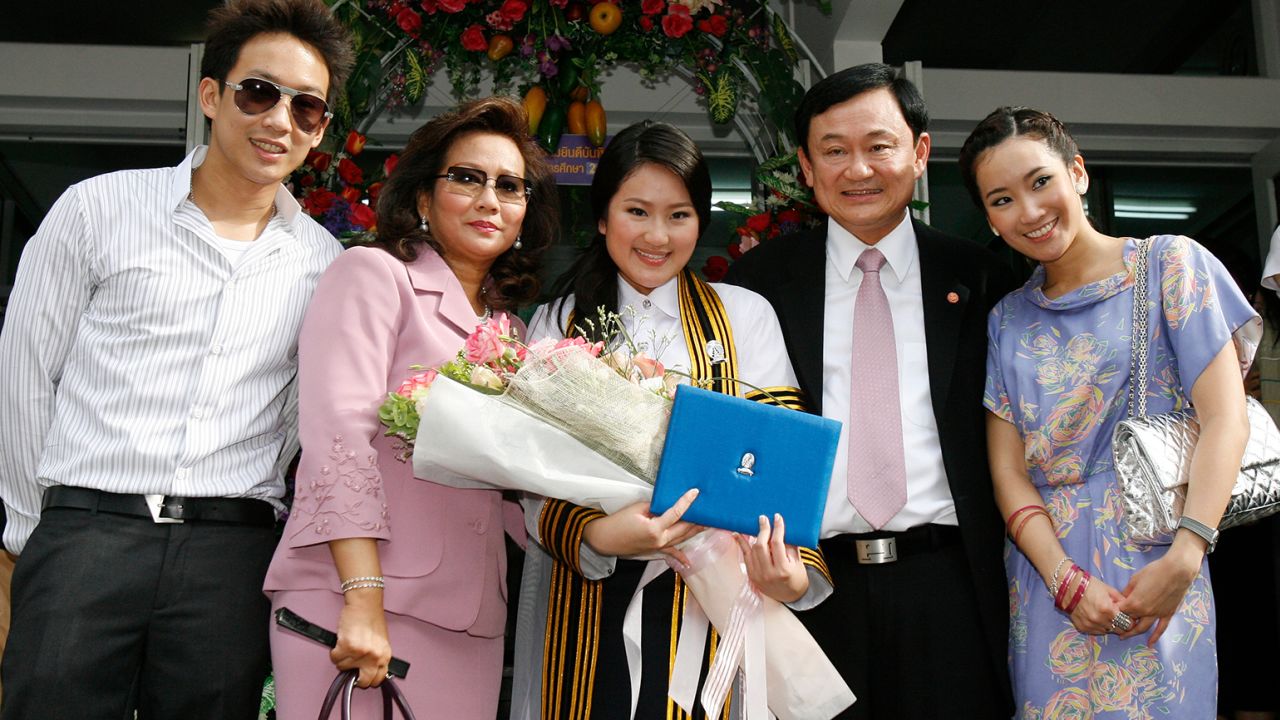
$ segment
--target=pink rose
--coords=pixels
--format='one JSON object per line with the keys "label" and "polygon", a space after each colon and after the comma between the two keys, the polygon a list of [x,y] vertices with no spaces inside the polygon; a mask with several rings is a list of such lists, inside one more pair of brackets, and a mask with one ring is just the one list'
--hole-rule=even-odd
{"label": "pink rose", "polygon": [[405,380],[396,391],[397,394],[411,400],[417,400],[425,393],[438,376],[438,371],[434,369],[430,369],[422,372],[416,373]]}
{"label": "pink rose", "polygon": [[602,351],[604,346],[603,342],[589,343],[583,338],[579,336],[575,336],[561,340],[556,343],[555,349],[567,347],[579,347],[593,357],[598,357]]}
{"label": "pink rose", "polygon": [[466,340],[464,348],[464,356],[467,361],[479,364],[486,364],[498,360],[506,350],[500,334],[490,321],[478,327]]}
{"label": "pink rose", "polygon": [[662,377],[665,373],[665,369],[662,363],[654,359],[648,357],[642,354],[638,354],[632,357],[632,363],[636,369],[638,369],[644,379],[648,379],[658,377]]}

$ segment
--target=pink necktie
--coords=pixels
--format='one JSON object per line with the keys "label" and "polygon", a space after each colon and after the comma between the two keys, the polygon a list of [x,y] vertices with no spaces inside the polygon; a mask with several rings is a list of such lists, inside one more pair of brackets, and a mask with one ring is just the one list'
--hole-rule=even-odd
{"label": "pink necktie", "polygon": [[879,272],[886,260],[879,250],[872,248],[862,253],[855,264],[863,273],[854,309],[848,464],[848,496],[858,514],[876,529],[883,527],[906,503],[905,468],[899,395],[899,385],[894,330],[887,298],[881,285]]}

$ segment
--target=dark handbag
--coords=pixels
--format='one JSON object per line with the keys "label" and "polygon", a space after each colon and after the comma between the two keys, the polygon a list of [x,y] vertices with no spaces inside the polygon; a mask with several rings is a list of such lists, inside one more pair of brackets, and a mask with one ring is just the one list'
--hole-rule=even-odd
{"label": "dark handbag", "polygon": [[[329,720],[334,706],[340,695],[342,699],[341,720],[351,720],[351,705],[358,674],[357,670],[348,670],[339,673],[334,679],[327,692],[322,705],[318,720]],[[386,677],[380,685],[383,697],[383,720],[393,720],[393,705],[398,707],[404,720],[416,720],[403,693],[391,677]]]}
{"label": "dark handbag", "polygon": [[[1120,493],[1126,528],[1130,541],[1140,545],[1169,544],[1176,533],[1189,481],[1190,465],[1200,428],[1193,409],[1147,416],[1146,410],[1148,332],[1147,323],[1147,269],[1151,243],[1148,239],[1139,241],[1134,294],[1133,339],[1128,418],[1118,423],[1113,436],[1113,462]],[[1266,409],[1252,397],[1245,397],[1251,432],[1231,496],[1218,527],[1224,529],[1248,523],[1280,511],[1280,431]]]}

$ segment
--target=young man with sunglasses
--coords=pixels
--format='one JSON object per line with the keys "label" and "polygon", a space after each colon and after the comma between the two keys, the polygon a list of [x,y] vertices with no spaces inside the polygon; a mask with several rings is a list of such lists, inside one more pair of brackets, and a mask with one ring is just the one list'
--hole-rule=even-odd
{"label": "young man with sunglasses", "polygon": [[281,183],[321,140],[329,117],[326,98],[334,98],[352,64],[348,36],[321,0],[232,0],[211,13],[198,100],[211,123],[211,139],[175,168],[114,172],[74,185],[59,199],[25,249],[0,339],[0,487],[8,519],[4,546],[19,556],[13,580],[13,623],[3,662],[3,719],[40,717],[149,718],[255,718],[267,663],[268,604],[260,589],[275,543],[274,525],[284,491],[282,473],[296,451],[296,335],[315,283],[341,248],[333,238],[303,212]]}

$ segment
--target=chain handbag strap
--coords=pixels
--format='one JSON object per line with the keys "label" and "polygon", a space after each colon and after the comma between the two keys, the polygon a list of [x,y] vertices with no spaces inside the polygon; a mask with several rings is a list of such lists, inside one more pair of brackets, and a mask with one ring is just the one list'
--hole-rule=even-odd
{"label": "chain handbag strap", "polygon": [[1148,269],[1151,239],[1145,238],[1137,241],[1138,249],[1135,267],[1135,278],[1133,294],[1133,319],[1131,331],[1131,342],[1132,346],[1130,382],[1128,392],[1128,417],[1141,417],[1146,415],[1146,392],[1148,376]]}

